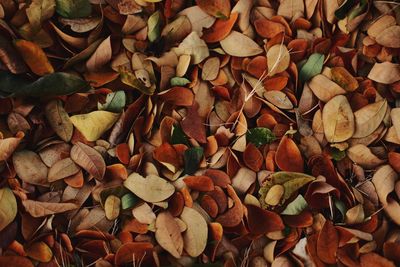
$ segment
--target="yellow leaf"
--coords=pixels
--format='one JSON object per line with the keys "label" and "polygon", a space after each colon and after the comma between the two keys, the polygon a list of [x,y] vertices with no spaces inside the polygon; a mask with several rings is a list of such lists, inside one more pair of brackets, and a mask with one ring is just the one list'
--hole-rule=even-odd
{"label": "yellow leaf", "polygon": [[72,116],[70,119],[73,124],[84,136],[88,141],[95,141],[99,139],[106,131],[112,127],[119,117],[119,114],[106,111],[94,111],[87,114],[83,114]]}
{"label": "yellow leaf", "polygon": [[121,203],[120,198],[117,197],[113,195],[109,195],[111,196],[108,196],[105,202],[104,207],[105,211],[105,215],[108,220],[114,220],[119,216],[120,210],[120,205]]}
{"label": "yellow leaf", "polygon": [[9,224],[13,221],[17,213],[17,205],[15,197],[11,189],[5,187],[5,188],[0,189],[0,231],[2,230]]}

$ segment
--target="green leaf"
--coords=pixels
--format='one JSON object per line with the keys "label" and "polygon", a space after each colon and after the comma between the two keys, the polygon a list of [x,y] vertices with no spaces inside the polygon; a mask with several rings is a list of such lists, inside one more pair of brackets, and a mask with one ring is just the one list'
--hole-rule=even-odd
{"label": "green leaf", "polygon": [[340,20],[345,18],[347,14],[347,13],[355,3],[357,1],[353,0],[346,0],[335,12],[335,16]]}
{"label": "green leaf", "polygon": [[176,125],[178,126],[173,126],[173,128],[171,138],[171,144],[184,144],[188,146],[189,146],[189,142],[188,139],[182,129],[180,125]]}
{"label": "green leaf", "polygon": [[324,59],[325,58],[323,54],[315,53],[309,57],[307,61],[302,67],[299,74],[299,78],[301,82],[305,82],[321,72],[323,67]]}
{"label": "green leaf", "polygon": [[186,78],[176,77],[172,77],[174,78],[171,78],[170,82],[171,86],[184,86],[190,83],[190,82],[191,81]]}
{"label": "green leaf", "polygon": [[126,193],[128,194],[123,195],[121,199],[121,205],[123,210],[129,209],[134,207],[138,202],[139,200],[135,195],[131,193]]}
{"label": "green leaf", "polygon": [[269,205],[265,203],[265,198],[267,194],[271,187],[277,184],[284,186],[284,194],[281,199],[280,205],[282,205],[295,193],[302,187],[315,179],[314,177],[303,173],[291,172],[281,171],[273,173],[263,186],[259,190],[260,197],[260,201],[261,205],[265,208],[269,208]]}
{"label": "green leaf", "polygon": [[124,71],[120,72],[120,78],[123,83],[134,88],[147,95],[153,95],[156,89],[156,87],[154,83],[149,87],[147,87],[138,79],[136,77],[132,72],[127,71]]}
{"label": "green leaf", "polygon": [[154,42],[158,40],[160,36],[161,30],[161,25],[160,12],[158,11],[156,11],[149,17],[148,22],[148,39],[150,42]]}
{"label": "green leaf", "polygon": [[280,213],[283,215],[297,215],[299,214],[308,207],[308,204],[302,195],[298,195],[296,198],[296,199],[289,203],[283,212]]}
{"label": "green leaf", "polygon": [[199,164],[202,159],[203,155],[203,148],[201,147],[194,147],[187,149],[184,153],[184,173],[187,174],[192,174],[196,171],[198,170]]}
{"label": "green leaf", "polygon": [[254,145],[258,147],[265,144],[268,144],[274,141],[276,138],[275,136],[270,129],[262,127],[257,127],[247,131],[246,137],[247,141],[254,144]]}
{"label": "green leaf", "polygon": [[89,1],[90,0],[56,0],[56,12],[63,17],[72,19],[75,18],[80,18],[87,17],[92,14],[91,13],[91,5]]}
{"label": "green leaf", "polygon": [[334,204],[335,206],[339,211],[342,217],[342,221],[344,221],[347,211],[346,205],[340,200],[336,199],[334,199]]}
{"label": "green leaf", "polygon": [[109,93],[106,98],[106,102],[103,104],[99,102],[98,103],[98,109],[112,112],[117,113],[121,112],[124,108],[126,103],[126,95],[124,91],[117,91],[115,92]]}
{"label": "green leaf", "polygon": [[346,157],[346,151],[344,150],[342,151],[336,148],[331,148],[330,151],[332,157],[335,161],[339,161]]}
{"label": "green leaf", "polygon": [[[359,5],[352,10],[349,14],[348,16],[348,20],[351,20],[365,12],[367,8],[368,4],[368,0],[361,0]],[[400,10],[398,7],[397,10]]]}
{"label": "green leaf", "polygon": [[77,92],[84,92],[90,89],[89,83],[75,75],[62,72],[58,72],[46,75],[33,82],[20,75],[16,75],[6,72],[0,72],[0,97],[14,97],[18,96],[27,97],[46,97],[71,94]]}
{"label": "green leaf", "polygon": [[9,224],[13,221],[17,213],[17,206],[16,199],[11,189],[10,189],[6,187],[0,189],[0,231],[2,230]]}

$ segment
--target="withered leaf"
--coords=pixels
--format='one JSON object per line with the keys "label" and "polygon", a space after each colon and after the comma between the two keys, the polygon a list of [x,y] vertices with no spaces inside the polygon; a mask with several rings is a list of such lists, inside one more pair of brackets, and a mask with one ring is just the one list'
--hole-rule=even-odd
{"label": "withered leaf", "polygon": [[180,258],[183,250],[184,245],[183,240],[179,226],[172,215],[168,212],[163,212],[158,214],[155,225],[156,229],[155,233],[155,237],[158,243],[173,256],[176,258]]}
{"label": "withered leaf", "polygon": [[61,213],[79,208],[80,207],[76,204],[72,203],[61,203],[43,202],[31,200],[27,199],[29,200],[23,200],[22,203],[25,208],[26,211],[33,217],[43,217],[49,215]]}
{"label": "withered leaf", "polygon": [[46,105],[45,109],[45,113],[46,117],[54,131],[55,131],[60,138],[66,142],[68,142],[71,140],[73,133],[73,125],[70,119],[61,102],[62,101],[53,100]]}
{"label": "withered leaf", "polygon": [[105,173],[106,167],[104,160],[100,153],[94,149],[84,143],[78,142],[72,147],[70,156],[73,161],[78,165],[88,172],[92,176],[99,180],[103,179]]}

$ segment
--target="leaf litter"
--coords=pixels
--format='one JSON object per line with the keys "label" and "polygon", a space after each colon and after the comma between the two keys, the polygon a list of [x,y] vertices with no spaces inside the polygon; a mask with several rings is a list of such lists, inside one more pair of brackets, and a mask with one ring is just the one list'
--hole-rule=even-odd
{"label": "leaf litter", "polygon": [[0,266],[255,266],[400,266],[400,181],[400,5],[397,1],[353,0],[329,1],[303,0],[258,1],[240,0],[105,0],[35,0],[24,3],[0,1],[0,173]]}

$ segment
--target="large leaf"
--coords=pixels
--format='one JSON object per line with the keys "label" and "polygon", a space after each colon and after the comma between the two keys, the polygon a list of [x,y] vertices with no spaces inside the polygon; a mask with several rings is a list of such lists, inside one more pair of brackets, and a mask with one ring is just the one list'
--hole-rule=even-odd
{"label": "large leaf", "polygon": [[43,22],[49,19],[53,16],[55,9],[56,4],[55,0],[33,0],[30,4],[28,8],[26,10],[26,14],[33,30],[35,32],[39,31],[40,28],[42,23]]}
{"label": "large leaf", "polygon": [[48,185],[47,180],[48,169],[39,156],[39,155],[32,151],[26,150],[21,150],[13,154],[13,164],[18,177],[25,182],[35,185],[39,185],[46,186]]}
{"label": "large leaf", "polygon": [[40,97],[46,97],[62,95],[68,95],[77,92],[84,92],[90,89],[89,84],[78,76],[62,72],[58,72],[46,75],[32,82],[33,81],[27,79],[23,76],[16,75],[5,72],[0,72],[0,97]]}
{"label": "large leaf", "polygon": [[9,224],[13,221],[17,213],[17,203],[14,195],[11,189],[10,189],[6,187],[0,189],[0,231],[2,230]]}
{"label": "large leaf", "polygon": [[27,68],[23,60],[13,46],[11,41],[6,38],[2,36],[0,36],[0,61],[7,67],[9,71],[16,74],[23,73],[27,71]]}
{"label": "large leaf", "polygon": [[68,18],[80,18],[89,16],[91,13],[91,5],[89,1],[87,0],[57,0],[56,12],[63,17]]}
{"label": "large leaf", "polygon": [[176,258],[178,258],[181,256],[183,249],[183,240],[178,223],[176,221],[172,215],[168,212],[161,212],[157,217],[155,226],[156,228],[155,237],[160,246],[163,248]]}
{"label": "large leaf", "polygon": [[206,246],[207,242],[208,230],[206,221],[200,213],[194,209],[186,207],[184,207],[181,216],[182,221],[187,225],[187,228],[183,235],[184,247],[185,251],[192,257],[197,257],[202,253]]}
{"label": "large leaf", "polygon": [[309,57],[307,61],[302,67],[300,71],[299,76],[300,81],[305,82],[307,81],[316,75],[321,73],[324,61],[324,54],[314,53]]}
{"label": "large leaf", "polygon": [[44,216],[56,214],[61,213],[75,209],[79,208],[80,207],[76,204],[72,203],[61,203],[43,202],[31,200],[23,200],[22,203],[25,208],[26,211],[33,217],[44,217]]}
{"label": "large leaf", "polygon": [[46,105],[45,109],[45,113],[46,117],[54,131],[55,131],[60,138],[66,142],[68,142],[71,140],[73,133],[73,125],[69,118],[68,114],[65,110],[63,106],[61,101],[53,100]]}

